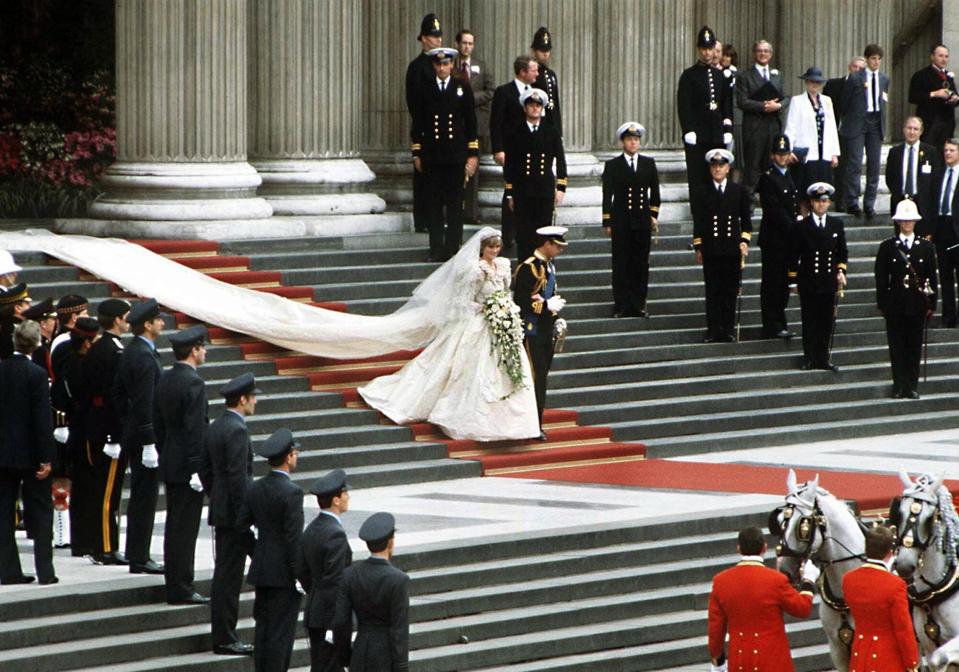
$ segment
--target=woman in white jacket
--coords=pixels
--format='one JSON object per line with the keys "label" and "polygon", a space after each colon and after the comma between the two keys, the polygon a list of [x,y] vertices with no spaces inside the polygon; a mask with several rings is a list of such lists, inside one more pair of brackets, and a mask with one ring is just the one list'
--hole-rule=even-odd
{"label": "woman in white jacket", "polygon": [[833,101],[827,96],[820,94],[825,80],[819,67],[811,67],[799,78],[805,81],[806,93],[790,98],[785,134],[790,140],[794,149],[792,158],[797,173],[796,180],[803,195],[810,185],[818,181],[833,185],[833,170],[838,164],[840,152],[838,133],[833,110]]}

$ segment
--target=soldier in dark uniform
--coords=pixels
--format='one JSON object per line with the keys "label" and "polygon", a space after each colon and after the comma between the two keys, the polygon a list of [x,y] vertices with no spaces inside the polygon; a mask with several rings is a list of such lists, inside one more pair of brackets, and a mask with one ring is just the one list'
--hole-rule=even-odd
{"label": "soldier in dark uniform", "polygon": [[128,313],[127,320],[134,336],[124,350],[117,371],[114,388],[114,402],[122,421],[121,447],[128,457],[131,472],[130,492],[127,509],[126,557],[131,573],[163,574],[163,566],[149,558],[158,492],[158,453],[156,447],[157,440],[154,428],[154,418],[157,410],[156,393],[162,368],[155,344],[164,327],[165,314],[161,313],[155,299],[147,299],[134,305]]}
{"label": "soldier in dark uniform", "polygon": [[804,358],[801,370],[822,369],[837,372],[839,368],[830,361],[829,347],[836,314],[836,295],[838,290],[846,285],[846,273],[848,254],[842,219],[827,216],[834,188],[826,183],[818,182],[811,185],[807,191],[813,212],[794,227],[790,245],[791,253],[789,278],[798,285],[801,305]]}
{"label": "soldier in dark uniform", "polygon": [[706,153],[704,162],[708,163],[711,176],[710,184],[703,188],[699,212],[694,215],[693,245],[698,263],[703,266],[705,289],[707,329],[704,342],[735,342],[736,299],[741,286],[741,274],[751,238],[750,196],[744,188],[728,179],[729,170],[734,159],[731,153],[723,149],[713,149]]}
{"label": "soldier in dark uniform", "polygon": [[89,317],[88,309],[89,305],[87,298],[80,295],[70,294],[62,297],[57,301],[56,308],[58,316],[58,332],[51,343],[50,350],[51,354],[57,349],[59,345],[69,340],[71,329],[79,317]]}
{"label": "soldier in dark uniform", "polygon": [[[430,84],[434,76],[432,62],[427,52],[442,45],[442,31],[438,17],[433,13],[425,15],[421,23],[421,28],[417,40],[421,43],[422,51],[408,65],[405,78],[405,95],[407,108],[412,121],[417,115],[417,106],[421,99],[421,92],[426,85]],[[414,227],[417,232],[427,232],[427,210],[426,185],[423,173],[413,170],[413,213]]]}
{"label": "soldier in dark uniform", "polygon": [[240,642],[236,632],[241,588],[246,558],[253,553],[254,540],[252,530],[239,524],[240,509],[253,475],[253,453],[246,418],[254,414],[258,394],[263,392],[257,388],[253,373],[244,373],[224,385],[219,392],[225,399],[226,410],[206,429],[201,477],[209,497],[209,524],[214,527],[214,572],[211,587],[211,630],[214,653],[224,655],[252,655],[254,646]]}
{"label": "soldier in dark uniform", "polygon": [[32,303],[28,309],[22,313],[23,319],[36,321],[39,325],[41,330],[41,345],[31,356],[32,361],[48,371],[48,375],[52,380],[52,361],[50,348],[57,326],[57,314],[51,298],[47,298],[38,303]]}
{"label": "soldier in dark uniform", "polygon": [[10,357],[14,353],[13,334],[15,328],[23,319],[23,312],[30,308],[31,300],[26,283],[21,283],[10,287],[0,295],[0,360]]}
{"label": "soldier in dark uniform", "polygon": [[277,429],[258,449],[257,453],[268,460],[271,472],[253,482],[247,489],[237,522],[240,528],[257,527],[257,533],[252,562],[247,580],[255,589],[254,614],[255,626],[254,665],[256,672],[287,672],[291,660],[300,596],[297,586],[296,572],[304,518],[302,489],[292,482],[290,474],[296,467],[298,446],[288,428]]}
{"label": "soldier in dark uniform", "polygon": [[532,54],[539,66],[538,73],[534,86],[546,93],[548,100],[545,106],[543,122],[554,127],[558,132],[561,138],[563,134],[559,85],[557,73],[547,65],[551,61],[553,42],[552,37],[546,27],[539,27],[534,35],[531,47]]}
{"label": "soldier in dark uniform", "polygon": [[[547,378],[554,352],[554,327],[559,313],[567,303],[557,292],[557,284],[553,260],[567,248],[566,227],[548,226],[535,231],[539,237],[539,244],[534,253],[516,268],[513,284],[513,299],[520,308],[524,331],[524,345],[531,364],[540,425],[545,405]],[[545,440],[545,434],[541,431],[541,439]]]}
{"label": "soldier in dark uniform", "polygon": [[602,179],[603,197],[602,222],[606,235],[612,237],[612,285],[614,301],[613,317],[648,317],[647,300],[651,235],[658,232],[658,219],[660,207],[660,196],[658,171],[654,159],[637,154],[646,129],[638,122],[627,122],[618,128],[616,134],[623,146],[624,153],[605,162]]}
{"label": "soldier in dark uniform", "polygon": [[[344,570],[337,597],[333,631],[334,643],[341,665],[353,672],[406,672],[409,668],[409,599],[408,590],[409,576],[391,564],[395,540],[395,519],[390,513],[379,512],[369,517],[360,528],[359,536],[367,545],[372,557],[348,567]],[[357,634],[354,644],[350,641],[354,612],[357,620]]]}
{"label": "soldier in dark uniform", "polygon": [[778,135],[772,138],[772,165],[761,175],[758,185],[762,214],[759,243],[762,254],[761,304],[762,322],[762,337],[790,339],[796,335],[788,329],[785,312],[789,296],[789,246],[792,229],[797,221],[802,221],[800,210],[801,197],[788,169],[791,152],[791,146],[788,136]]}
{"label": "soldier in dark uniform", "polygon": [[707,151],[728,145],[732,142],[733,112],[731,89],[726,85],[722,72],[711,64],[716,40],[715,32],[704,26],[697,36],[698,62],[684,71],[679,80],[677,94],[677,109],[682,129],[691,209],[695,220],[700,198],[696,198],[709,183],[709,174],[705,166],[704,157]]}
{"label": "soldier in dark uniform", "polygon": [[125,472],[128,460],[120,445],[122,426],[111,392],[123,350],[121,336],[130,330],[125,316],[130,312],[130,305],[126,300],[110,298],[100,303],[97,309],[97,319],[103,332],[100,338],[93,344],[84,361],[83,372],[87,397],[85,422],[86,440],[92,463],[93,546],[92,557],[96,564],[128,564],[119,549],[118,525],[119,521],[119,508]]}
{"label": "soldier in dark uniform", "polygon": [[935,311],[938,292],[935,249],[932,244],[915,234],[916,223],[921,217],[915,202],[907,199],[899,202],[894,218],[899,227],[899,234],[882,242],[876,258],[875,271],[878,308],[886,320],[886,329],[893,376],[893,398],[918,399],[918,383],[924,328],[926,323]]}
{"label": "soldier in dark uniform", "polygon": [[[562,203],[567,186],[567,174],[565,156],[561,137],[555,128],[542,122],[542,115],[547,99],[545,92],[535,88],[521,94],[521,100],[526,114],[525,121],[511,130],[504,170],[504,175],[507,201],[515,216],[518,261],[522,261],[531,255],[536,244],[535,232],[540,228],[550,225],[553,219],[554,208]],[[556,164],[555,176],[553,170],[554,159]]]}
{"label": "soldier in dark uniform", "polygon": [[343,672],[328,632],[333,631],[337,595],[343,572],[352,563],[352,552],[340,516],[348,510],[350,497],[345,472],[341,469],[337,469],[315,481],[310,489],[320,508],[320,514],[305,528],[301,541],[301,555],[299,561],[299,579],[307,593],[306,604],[304,608],[304,625],[308,633],[310,642],[311,672]]}
{"label": "soldier in dark uniform", "polygon": [[205,384],[196,369],[205,363],[207,331],[203,325],[197,325],[169,336],[176,362],[162,374],[157,390],[156,434],[159,456],[159,475],[165,484],[167,519],[164,534],[164,557],[166,596],[168,604],[206,604],[209,599],[196,593],[194,585],[194,557],[203,504],[203,488],[200,476],[205,433],[208,423],[208,406]]}
{"label": "soldier in dark uniform", "polygon": [[478,163],[479,145],[473,96],[469,86],[451,76],[456,49],[441,48],[429,51],[433,64],[435,76],[423,90],[413,118],[411,147],[415,170],[425,176],[428,202],[427,206],[430,247],[428,261],[445,261],[457,252],[461,243],[463,224],[463,198],[465,182],[476,170]]}

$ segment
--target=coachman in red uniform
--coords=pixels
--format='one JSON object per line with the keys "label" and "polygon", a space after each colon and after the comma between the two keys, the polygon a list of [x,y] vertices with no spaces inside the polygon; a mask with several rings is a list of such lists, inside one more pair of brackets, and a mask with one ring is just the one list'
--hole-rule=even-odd
{"label": "coachman in red uniform", "polygon": [[[709,607],[708,630],[708,648],[714,670],[725,670],[724,660],[728,663],[728,672],[793,672],[794,668],[784,627],[783,612],[801,618],[809,617],[812,607],[814,582],[818,575],[818,569],[808,561],[803,568],[801,592],[794,589],[784,574],[764,566],[763,561],[766,546],[762,531],[756,527],[747,527],[740,531],[738,538],[738,551],[744,556],[737,565],[721,572],[714,577]],[[723,653],[727,631],[729,635],[728,653]]]}
{"label": "coachman in red uniform", "polygon": [[905,582],[888,571],[887,564],[893,555],[894,535],[888,527],[876,527],[866,532],[865,547],[868,560],[859,568],[846,574],[843,579],[843,592],[855,623],[855,633],[849,668],[849,672],[901,672],[918,670],[919,656],[910,610]]}

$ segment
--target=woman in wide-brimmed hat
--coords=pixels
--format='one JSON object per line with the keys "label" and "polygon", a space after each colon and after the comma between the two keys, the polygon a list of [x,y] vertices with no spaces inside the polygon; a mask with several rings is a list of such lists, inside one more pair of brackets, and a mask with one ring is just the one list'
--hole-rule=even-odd
{"label": "woman in wide-brimmed hat", "polygon": [[820,68],[812,66],[799,78],[805,81],[806,93],[791,97],[785,132],[792,143],[797,182],[802,194],[814,182],[833,183],[833,169],[839,164],[840,148],[832,101],[829,97],[820,93],[825,79]]}

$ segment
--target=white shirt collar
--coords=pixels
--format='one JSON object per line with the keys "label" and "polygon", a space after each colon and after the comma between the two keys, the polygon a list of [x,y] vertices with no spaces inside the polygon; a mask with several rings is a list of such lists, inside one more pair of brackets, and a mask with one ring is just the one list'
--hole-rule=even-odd
{"label": "white shirt collar", "polygon": [[539,123],[534,124],[530,122],[527,119],[527,125],[531,132],[532,131],[534,130],[534,125],[538,130]]}
{"label": "white shirt collar", "polygon": [[638,152],[635,154],[631,155],[624,151],[623,156],[627,161],[631,160],[635,161],[636,160],[638,156]]}
{"label": "white shirt collar", "polygon": [[739,562],[757,562],[764,565],[764,557],[757,555],[742,555]]}
{"label": "white shirt collar", "polygon": [[715,182],[715,180],[713,180],[714,189],[721,187],[725,192],[727,186],[728,178],[726,178],[720,183]]}
{"label": "white shirt collar", "polygon": [[765,76],[765,75],[770,69],[771,68],[767,65],[764,66],[757,63],[756,62],[755,67],[759,73],[760,74]]}
{"label": "white shirt collar", "polygon": [[909,235],[908,236],[904,234],[900,234],[900,240],[905,241],[911,249],[911,247],[915,239],[915,233]]}
{"label": "white shirt collar", "polygon": [[827,215],[825,214],[821,216],[817,215],[814,212],[813,215],[814,221],[818,227],[824,227]]}
{"label": "white shirt collar", "polygon": [[341,518],[330,510],[321,509],[319,514],[324,514],[333,517],[336,521],[342,525],[342,523]]}
{"label": "white shirt collar", "polygon": [[438,86],[441,87],[445,84],[448,84],[451,78],[447,78],[446,80],[443,80],[437,77],[436,80]]}
{"label": "white shirt collar", "polygon": [[527,84],[518,79],[514,79],[514,82],[519,92],[521,93],[531,88],[532,85]]}

